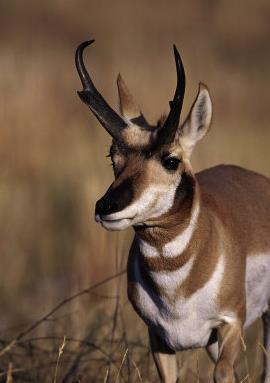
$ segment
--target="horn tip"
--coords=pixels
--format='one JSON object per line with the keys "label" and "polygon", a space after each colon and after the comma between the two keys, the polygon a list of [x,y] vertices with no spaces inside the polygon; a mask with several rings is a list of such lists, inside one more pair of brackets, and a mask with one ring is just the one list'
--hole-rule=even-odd
{"label": "horn tip", "polygon": [[175,44],[173,44],[173,48],[174,54],[176,57],[180,57],[179,51],[178,50]]}
{"label": "horn tip", "polygon": [[117,84],[118,84],[123,81],[122,77],[120,72],[119,71],[117,78]]}
{"label": "horn tip", "polygon": [[119,73],[117,77],[117,84],[119,91],[123,91],[127,94],[128,93],[130,93],[124,80],[121,74]]}
{"label": "horn tip", "polygon": [[90,39],[83,42],[83,44],[85,44],[89,45],[95,42],[95,39]]}
{"label": "horn tip", "polygon": [[177,67],[182,67],[183,70],[183,65],[181,57],[179,52],[175,44],[173,44],[173,47],[175,60]]}
{"label": "horn tip", "polygon": [[95,42],[95,39],[92,39],[85,41],[86,44],[89,45]]}
{"label": "horn tip", "polygon": [[87,40],[83,42],[80,44],[79,45],[77,49],[77,52],[81,50],[95,42],[95,40],[93,39],[89,40]]}
{"label": "horn tip", "polygon": [[199,84],[199,88],[206,89],[208,89],[207,85],[204,83],[200,81]]}
{"label": "horn tip", "polygon": [[174,54],[176,66],[176,69],[179,76],[181,75],[183,83],[185,83],[185,72],[183,63],[179,52],[175,44],[173,44]]}

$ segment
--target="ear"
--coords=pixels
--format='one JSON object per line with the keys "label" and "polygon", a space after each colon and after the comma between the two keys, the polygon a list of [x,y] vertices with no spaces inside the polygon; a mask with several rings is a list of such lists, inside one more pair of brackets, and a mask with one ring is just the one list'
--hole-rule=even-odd
{"label": "ear", "polygon": [[203,138],[208,131],[210,127],[212,116],[212,104],[210,96],[208,89],[204,84],[200,83],[199,86],[199,90],[196,99],[192,106],[188,116],[186,120],[180,129],[179,133],[179,137],[180,143],[187,155],[190,156],[196,144],[199,140]]}
{"label": "ear", "polygon": [[138,117],[141,113],[139,108],[137,104],[135,103],[131,94],[120,74],[119,74],[117,78],[117,82],[119,97],[119,102],[120,112],[127,120],[131,120]]}

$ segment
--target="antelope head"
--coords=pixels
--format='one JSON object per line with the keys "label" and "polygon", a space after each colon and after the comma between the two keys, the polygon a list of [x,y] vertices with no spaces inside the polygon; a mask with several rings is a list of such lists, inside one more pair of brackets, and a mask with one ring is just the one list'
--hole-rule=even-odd
{"label": "antelope head", "polygon": [[174,45],[174,53],[177,76],[177,83],[174,97],[170,104],[170,110],[168,116],[159,120],[155,127],[149,124],[133,99],[120,74],[117,80],[120,108],[120,115],[111,108],[98,91],[85,67],[83,60],[83,50],[95,40],[82,42],[77,49],[75,59],[77,70],[83,86],[83,90],[78,92],[79,97],[89,107],[101,124],[112,137],[112,144],[110,150],[110,156],[112,161],[115,179],[103,197],[96,202],[95,219],[105,228],[111,230],[121,230],[130,226],[139,227],[153,227],[161,225],[165,217],[169,217],[171,213],[179,210],[186,200],[192,198],[195,186],[195,181],[190,162],[190,157],[195,145],[207,132],[210,126],[212,111],[212,104],[207,87],[200,83],[198,94],[184,123],[179,124],[185,89],[185,77],[184,68],[179,53]]}

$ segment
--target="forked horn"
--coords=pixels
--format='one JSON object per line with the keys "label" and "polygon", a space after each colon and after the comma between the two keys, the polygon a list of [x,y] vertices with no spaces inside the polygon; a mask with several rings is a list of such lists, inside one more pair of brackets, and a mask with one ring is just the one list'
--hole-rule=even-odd
{"label": "forked horn", "polygon": [[160,129],[158,133],[158,141],[163,144],[167,144],[171,143],[174,139],[179,123],[180,115],[182,108],[184,98],[185,88],[185,73],[183,64],[179,53],[175,45],[173,45],[176,66],[177,78],[177,83],[175,92],[174,97],[172,101],[170,101],[170,111],[164,123]]}
{"label": "forked horn", "polygon": [[94,85],[90,76],[85,67],[83,60],[83,52],[86,47],[92,44],[95,41],[93,40],[83,42],[79,45],[76,51],[75,58],[75,64],[83,86],[83,90],[77,92],[80,98],[91,110],[99,121],[112,137],[117,140],[121,139],[121,131],[128,126],[126,123],[107,103],[98,91]]}

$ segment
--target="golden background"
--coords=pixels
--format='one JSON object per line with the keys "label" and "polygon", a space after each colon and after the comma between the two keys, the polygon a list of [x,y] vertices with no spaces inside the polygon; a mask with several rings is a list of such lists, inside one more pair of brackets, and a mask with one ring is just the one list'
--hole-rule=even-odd
{"label": "golden background", "polygon": [[[0,244],[1,256],[0,279],[0,340],[3,348],[25,328],[47,312],[62,299],[95,283],[125,267],[128,248],[132,232],[108,233],[94,222],[94,202],[102,195],[112,181],[110,161],[104,157],[109,151],[110,138],[75,94],[81,87],[74,65],[74,51],[81,41],[94,38],[96,42],[86,52],[86,63],[97,87],[113,107],[117,107],[116,76],[121,73],[149,121],[153,122],[168,110],[168,102],[173,96],[176,80],[172,43],[176,44],[185,63],[187,87],[182,117],[186,114],[196,94],[199,80],[206,83],[210,89],[214,105],[212,130],[193,154],[193,164],[196,171],[221,163],[237,164],[270,176],[270,110],[269,99],[270,77],[270,2],[265,0],[251,1],[200,0],[180,1],[131,1],[79,0],[37,1],[1,0],[0,5],[0,149],[1,166],[0,177]],[[57,382],[136,382],[157,381],[149,356],[145,327],[128,305],[124,283],[118,279],[87,296],[76,299],[22,338],[21,342],[0,355],[0,382],[5,381],[7,373],[16,381],[52,382],[53,376]],[[183,358],[183,381],[209,381],[205,354],[194,352]],[[253,335],[248,363],[242,364],[242,376],[248,371],[250,382],[256,382],[262,351]],[[62,344],[65,335],[67,340],[57,369],[58,346]],[[102,345],[114,361],[95,349],[96,344]],[[74,338],[95,344],[76,343]]]}

